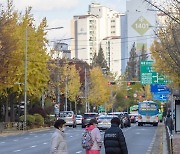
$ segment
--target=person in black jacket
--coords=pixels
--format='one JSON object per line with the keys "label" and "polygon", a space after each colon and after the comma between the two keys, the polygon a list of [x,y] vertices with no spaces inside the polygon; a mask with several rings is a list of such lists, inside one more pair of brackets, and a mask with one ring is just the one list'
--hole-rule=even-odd
{"label": "person in black jacket", "polygon": [[165,125],[168,126],[169,129],[171,134],[172,134],[172,132],[174,129],[173,121],[170,114],[167,114],[167,119],[166,117]]}
{"label": "person in black jacket", "polygon": [[114,117],[111,121],[111,127],[107,130],[106,131],[104,135],[104,141],[105,153],[108,154],[128,154],[128,152],[126,142],[122,131],[119,127],[120,123],[120,119],[118,117]]}

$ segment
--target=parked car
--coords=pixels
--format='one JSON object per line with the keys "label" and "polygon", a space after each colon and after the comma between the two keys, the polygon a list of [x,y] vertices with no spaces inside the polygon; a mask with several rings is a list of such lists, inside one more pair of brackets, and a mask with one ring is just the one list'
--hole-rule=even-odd
{"label": "parked car", "polygon": [[59,118],[65,120],[66,122],[66,126],[69,126],[75,128],[76,126],[76,120],[75,115],[73,111],[61,111],[59,114]]}
{"label": "parked car", "polygon": [[118,117],[115,115],[101,115],[100,117],[99,115],[98,122],[98,126],[97,126],[100,130],[104,130],[107,129],[111,127],[111,121],[113,117]]}
{"label": "parked car", "polygon": [[98,119],[98,113],[84,113],[82,120],[82,128],[85,128],[91,119]]}
{"label": "parked car", "polygon": [[82,115],[76,115],[76,123],[77,125],[81,125],[82,123]]}

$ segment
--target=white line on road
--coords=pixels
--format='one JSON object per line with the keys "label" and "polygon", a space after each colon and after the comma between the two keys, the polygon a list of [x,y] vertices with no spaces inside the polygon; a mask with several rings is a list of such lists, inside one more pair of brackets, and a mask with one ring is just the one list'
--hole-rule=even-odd
{"label": "white line on road", "polygon": [[74,136],[69,136],[72,138]]}
{"label": "white line on road", "polygon": [[82,153],[82,151],[78,151],[75,153],[79,154],[77,153]]}
{"label": "white line on road", "polygon": [[3,144],[6,142],[1,142]]}
{"label": "white line on road", "polygon": [[35,145],[31,146],[31,148],[33,148],[37,146],[38,145]]}
{"label": "white line on road", "polygon": [[39,136],[35,136],[33,137],[37,137]]}
{"label": "white line on road", "polygon": [[15,152],[20,152],[22,150],[14,150],[16,151],[12,151]]}
{"label": "white line on road", "polygon": [[19,140],[12,140],[16,142]]}
{"label": "white line on road", "polygon": [[26,138],[23,139],[30,139],[26,137]]}
{"label": "white line on road", "polygon": [[42,144],[46,144],[48,143],[44,143]]}

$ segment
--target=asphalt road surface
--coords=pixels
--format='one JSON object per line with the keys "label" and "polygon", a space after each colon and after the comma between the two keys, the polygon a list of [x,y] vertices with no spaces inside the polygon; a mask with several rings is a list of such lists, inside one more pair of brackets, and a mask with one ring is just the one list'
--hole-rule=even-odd
{"label": "asphalt road surface", "polygon": [[[25,134],[19,135],[0,137],[0,154],[49,154],[50,144],[50,140],[52,135],[55,129],[51,129],[51,130],[39,132],[33,132]],[[146,154],[151,148],[153,144],[156,131],[157,127],[154,127],[150,125],[140,126],[135,125],[137,124],[131,124],[133,125],[129,128],[124,128],[123,130],[128,148],[129,154]],[[84,154],[85,152],[81,147],[81,140],[82,134],[84,130],[79,126],[76,128],[71,128],[67,127],[65,132],[68,145],[68,148],[69,154]],[[104,147],[102,147],[101,154],[104,154]],[[102,131],[101,133],[103,138],[103,136],[104,132]]]}

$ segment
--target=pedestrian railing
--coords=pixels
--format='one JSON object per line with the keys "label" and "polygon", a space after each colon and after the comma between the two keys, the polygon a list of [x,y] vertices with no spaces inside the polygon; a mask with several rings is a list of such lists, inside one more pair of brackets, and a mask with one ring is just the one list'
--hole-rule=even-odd
{"label": "pedestrian railing", "polygon": [[22,122],[0,122],[0,133],[4,132],[5,131],[12,131],[15,130],[13,131],[20,130],[24,130],[24,123]]}
{"label": "pedestrian railing", "polygon": [[168,152],[169,154],[173,154],[173,148],[172,139],[172,135],[170,131],[168,126],[164,127],[166,128],[166,134],[167,142]]}

